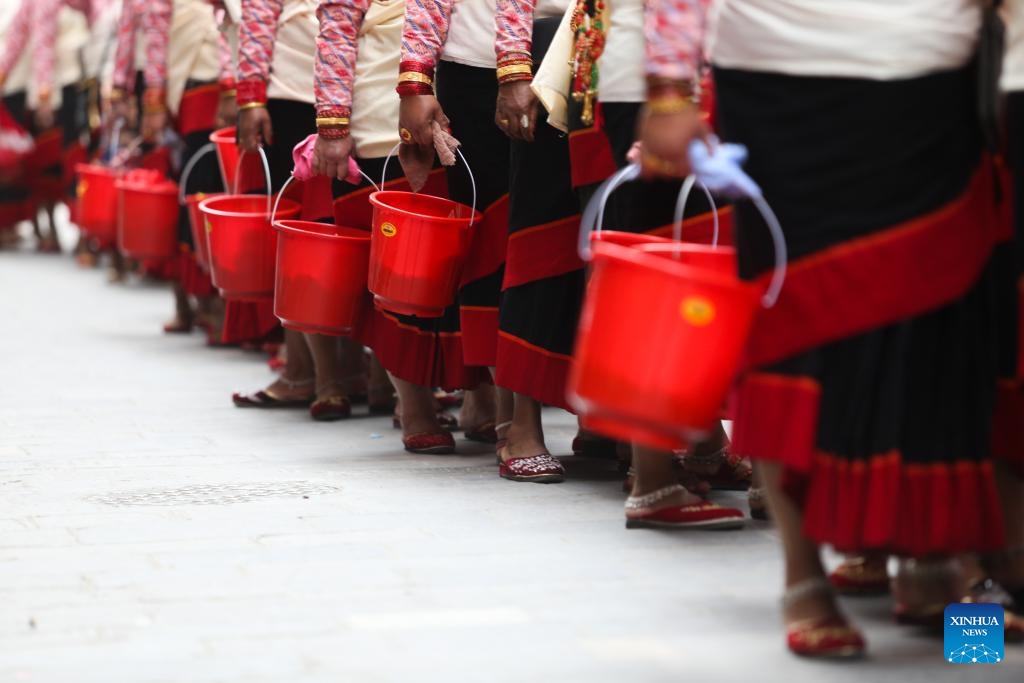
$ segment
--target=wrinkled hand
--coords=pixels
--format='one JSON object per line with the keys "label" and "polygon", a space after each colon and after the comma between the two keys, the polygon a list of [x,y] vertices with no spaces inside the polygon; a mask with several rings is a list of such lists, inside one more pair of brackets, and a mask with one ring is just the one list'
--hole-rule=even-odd
{"label": "wrinkled hand", "polygon": [[232,125],[238,119],[238,111],[236,98],[231,95],[222,95],[220,99],[217,116],[217,125],[221,128]]}
{"label": "wrinkled hand", "polygon": [[689,107],[682,111],[662,114],[651,113],[645,108],[639,117],[638,134],[641,145],[640,159],[642,167],[642,176],[646,178],[684,178],[691,173],[688,151],[691,142],[696,139],[700,139],[710,146],[710,130],[707,125],[701,118],[699,110],[695,107]]}
{"label": "wrinkled hand", "polygon": [[144,112],[142,123],[142,135],[143,139],[150,142],[159,140],[168,126],[169,122],[168,114],[166,110]]}
{"label": "wrinkled hand", "polygon": [[242,150],[253,152],[257,150],[261,143],[269,145],[273,143],[273,134],[271,118],[265,107],[252,107],[240,111],[238,115],[238,143]]}
{"label": "wrinkled hand", "polygon": [[35,112],[35,123],[39,130],[47,130],[51,128],[55,125],[55,117],[52,105],[48,103],[40,103]]}
{"label": "wrinkled hand", "polygon": [[499,86],[496,107],[495,122],[510,138],[532,142],[534,138],[539,102],[528,81],[516,81]]}
{"label": "wrinkled hand", "polygon": [[344,180],[348,174],[348,161],[353,149],[353,142],[351,136],[338,139],[328,139],[318,136],[315,143],[313,153],[313,169],[316,174]]}
{"label": "wrinkled hand", "polygon": [[400,129],[408,130],[412,135],[412,141],[402,140],[404,144],[413,144],[422,148],[434,149],[434,138],[432,124],[435,120],[445,129],[449,128],[449,120],[445,115],[435,95],[419,95],[401,98],[399,122]]}

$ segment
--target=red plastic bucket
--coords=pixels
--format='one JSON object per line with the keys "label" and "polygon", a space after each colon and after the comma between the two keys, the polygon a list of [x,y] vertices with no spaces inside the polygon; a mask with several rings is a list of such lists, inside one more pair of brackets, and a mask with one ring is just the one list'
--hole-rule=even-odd
{"label": "red plastic bucket", "polygon": [[370,249],[370,233],[363,230],[307,221],[285,220],[275,222],[274,229],[278,231],[277,252],[277,269],[274,311],[284,327],[304,332],[334,335],[350,334],[365,301]]}
{"label": "red plastic bucket", "polygon": [[187,208],[195,250],[194,254],[197,262],[204,271],[209,272],[210,268],[210,256],[209,241],[207,235],[207,220],[199,208],[199,203],[208,198],[224,196],[224,193],[197,193],[185,197],[185,204]]}
{"label": "red plastic bucket", "polygon": [[243,155],[236,142],[236,127],[228,127],[217,130],[210,134],[210,141],[215,147],[221,174],[225,189],[236,194],[248,192],[264,186],[265,182],[259,158],[253,155]]}
{"label": "red plastic bucket", "polygon": [[115,182],[119,176],[118,172],[96,164],[77,164],[75,168],[78,175],[77,191],[78,203],[78,224],[84,234],[96,243],[99,248],[107,248],[114,245],[117,239],[118,197]]}
{"label": "red plastic bucket", "polygon": [[[780,227],[761,197],[754,200],[771,227],[776,251],[776,272],[768,292],[762,299],[758,286],[739,279],[734,248],[656,241],[627,246],[608,239],[590,240],[596,214],[588,206],[581,231],[581,256],[594,256],[581,318],[568,386],[568,401],[583,416],[585,428],[619,439],[666,451],[705,438],[717,419],[740,366],[741,357],[760,302],[774,304],[785,274],[785,246]],[[692,181],[684,187],[677,212],[677,234],[683,207]],[[609,193],[600,191],[594,198],[603,202]]]}
{"label": "red plastic bucket", "polygon": [[463,267],[471,242],[471,225],[482,215],[470,207],[450,200],[432,196],[399,191],[378,191],[370,195],[373,212],[368,283],[377,307],[398,313],[423,317],[441,317],[445,308],[454,303]]}
{"label": "red plastic bucket", "polygon": [[759,289],[731,275],[697,264],[610,243],[597,242],[594,247],[592,272],[580,325],[569,384],[569,400],[580,411],[602,422],[602,430],[610,436],[666,450],[678,447],[687,438],[698,438],[710,430],[720,411],[736,371],[758,305]]}
{"label": "red plastic bucket", "polygon": [[[224,195],[205,198],[198,206],[205,217],[210,254],[210,272],[212,280],[225,299],[249,301],[270,299],[274,294],[277,239],[271,224],[269,198],[263,195]],[[297,217],[301,208],[298,202],[281,198],[276,217],[288,219]]]}
{"label": "red plastic bucket", "polygon": [[140,170],[131,172],[115,183],[118,193],[118,247],[121,252],[133,258],[156,260],[170,258],[178,253],[178,238],[177,233],[179,210],[177,184],[163,177],[159,172]]}

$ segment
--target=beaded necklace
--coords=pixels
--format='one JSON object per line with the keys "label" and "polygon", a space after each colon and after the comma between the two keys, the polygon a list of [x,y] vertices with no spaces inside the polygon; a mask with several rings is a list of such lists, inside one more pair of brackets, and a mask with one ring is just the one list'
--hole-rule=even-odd
{"label": "beaded necklace", "polygon": [[594,105],[597,98],[599,81],[598,61],[603,53],[606,42],[606,0],[577,0],[569,26],[575,35],[573,53],[569,63],[572,68],[572,82],[571,95],[574,101],[582,103],[581,121],[586,127],[594,123]]}

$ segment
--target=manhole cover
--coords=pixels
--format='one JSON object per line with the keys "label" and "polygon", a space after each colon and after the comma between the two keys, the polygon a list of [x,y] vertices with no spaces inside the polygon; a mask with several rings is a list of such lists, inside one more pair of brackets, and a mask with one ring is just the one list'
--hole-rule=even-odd
{"label": "manhole cover", "polygon": [[118,492],[88,497],[91,501],[103,504],[117,506],[166,506],[189,505],[226,505],[249,502],[254,500],[266,498],[294,498],[303,496],[326,495],[341,492],[339,487],[302,481],[272,482],[209,484],[200,484],[168,489],[142,489]]}

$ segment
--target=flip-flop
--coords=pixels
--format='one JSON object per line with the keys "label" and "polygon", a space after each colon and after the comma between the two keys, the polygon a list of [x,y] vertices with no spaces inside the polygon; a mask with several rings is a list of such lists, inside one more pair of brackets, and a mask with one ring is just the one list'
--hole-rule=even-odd
{"label": "flip-flop", "polygon": [[308,408],[315,401],[315,396],[301,399],[280,399],[275,397],[263,389],[252,394],[248,394],[236,393],[232,395],[232,401],[236,407],[245,408],[258,408],[263,409],[286,408]]}

